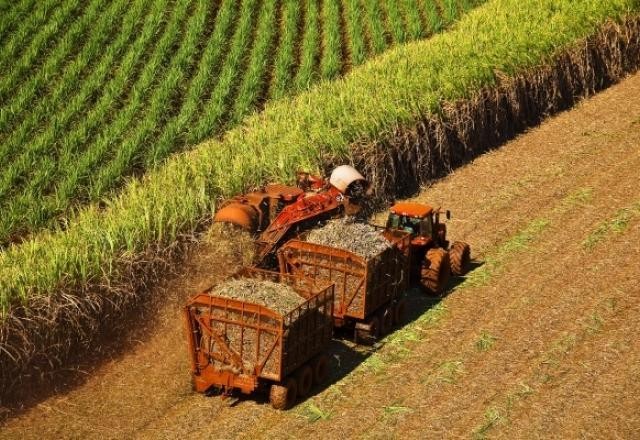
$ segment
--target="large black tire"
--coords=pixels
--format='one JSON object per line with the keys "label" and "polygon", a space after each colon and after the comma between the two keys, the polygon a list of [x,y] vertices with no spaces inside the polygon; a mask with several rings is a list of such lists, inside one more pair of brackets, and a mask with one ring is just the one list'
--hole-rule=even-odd
{"label": "large black tire", "polygon": [[297,397],[297,381],[291,377],[286,379],[282,384],[274,384],[271,386],[269,398],[271,404],[274,409],[285,410],[293,406]]}
{"label": "large black tire", "polygon": [[471,259],[470,254],[470,247],[467,243],[456,241],[451,247],[449,252],[450,256],[451,270],[452,274],[456,276],[460,276],[464,275],[469,271]]}
{"label": "large black tire", "polygon": [[314,359],[312,363],[314,384],[317,385],[324,383],[327,379],[329,375],[330,367],[329,359],[327,355],[321,354]]}
{"label": "large black tire", "polygon": [[380,335],[383,336],[391,332],[393,328],[394,319],[393,318],[394,312],[393,308],[390,306],[384,308],[380,316]]}
{"label": "large black tire", "polygon": [[297,388],[297,393],[299,397],[303,398],[308,396],[312,388],[313,384],[313,372],[312,368],[308,365],[303,365],[296,374]]}
{"label": "large black tire", "polygon": [[400,326],[405,323],[406,316],[407,306],[405,298],[401,298],[395,305],[393,311],[394,325]]}
{"label": "large black tire", "polygon": [[428,251],[426,255],[429,265],[422,270],[422,284],[428,291],[434,294],[439,294],[445,289],[451,274],[450,260],[449,253],[445,250],[441,248],[433,248]]}

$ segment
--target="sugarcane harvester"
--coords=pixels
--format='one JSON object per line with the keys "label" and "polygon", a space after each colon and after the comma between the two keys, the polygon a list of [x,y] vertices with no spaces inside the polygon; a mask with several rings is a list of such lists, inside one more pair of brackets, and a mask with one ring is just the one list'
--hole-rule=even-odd
{"label": "sugarcane harvester", "polygon": [[229,223],[253,233],[258,233],[254,266],[265,268],[274,268],[277,264],[275,253],[284,242],[295,235],[312,228],[320,222],[345,215],[353,215],[358,213],[366,196],[369,185],[365,178],[351,166],[343,165],[333,170],[328,180],[302,172],[298,173],[296,186],[277,184],[268,185],[258,190],[228,200],[214,216],[214,222]]}

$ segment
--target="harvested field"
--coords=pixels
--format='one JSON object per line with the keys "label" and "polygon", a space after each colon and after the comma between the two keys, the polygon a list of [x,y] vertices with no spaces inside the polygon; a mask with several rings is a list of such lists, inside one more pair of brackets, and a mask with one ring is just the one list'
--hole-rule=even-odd
{"label": "harvested field", "polygon": [[[448,207],[455,215],[449,226],[451,236],[470,242],[480,265],[436,307],[427,310],[424,297],[412,294],[410,308],[418,320],[393,334],[377,352],[365,360],[335,342],[332,351],[334,384],[288,412],[275,412],[268,405],[247,399],[230,408],[220,399],[191,394],[180,311],[187,292],[200,283],[189,265],[180,279],[168,287],[166,303],[144,323],[144,329],[129,336],[130,347],[101,366],[83,365],[83,383],[13,416],[1,427],[2,438],[156,438],[160,437],[311,438],[431,438],[435,437],[548,438],[635,438],[640,428],[639,352],[637,329],[640,325],[640,292],[636,281],[640,278],[640,220],[636,208],[640,195],[637,171],[640,167],[640,75],[634,76],[468,165],[423,192],[417,199]],[[206,267],[225,268],[214,256],[196,252],[191,261],[209,257]],[[618,211],[628,213],[620,223]],[[219,281],[224,274],[209,273]],[[160,355],[164,365],[156,367]]]}
{"label": "harvested field", "polygon": [[296,307],[305,302],[305,298],[301,296],[290,286],[266,280],[244,279],[240,278],[227,281],[215,287],[211,293],[218,296],[259,304],[269,308],[283,315],[285,315]]}
{"label": "harvested field", "polygon": [[[119,319],[119,310],[130,305],[139,292],[146,291],[149,280],[176,264],[178,252],[168,252],[190,242],[194,234],[202,229],[220,197],[232,195],[245,188],[291,177],[298,167],[316,168],[325,162],[350,160],[362,164],[380,189],[416,188],[422,179],[431,179],[535,123],[544,115],[572,105],[577,98],[613,83],[638,65],[638,17],[625,15],[638,9],[636,0],[613,0],[605,2],[554,0],[535,1],[493,0],[471,13],[448,33],[425,42],[398,47],[338,82],[321,84],[299,98],[268,105],[263,113],[247,119],[243,127],[228,132],[223,139],[208,141],[189,154],[178,155],[140,180],[133,180],[119,196],[81,211],[72,222],[62,221],[61,231],[33,235],[26,243],[8,248],[0,257],[0,303],[4,317],[0,334],[0,376],[3,394],[19,386],[23,377],[29,383],[65,363],[66,358],[80,347],[88,347],[100,333],[98,325]],[[164,138],[169,142],[153,143],[152,156],[160,155],[184,122],[183,114],[164,113],[162,102],[175,94],[163,89],[150,107],[150,116],[139,124],[143,129],[127,136],[127,145],[95,179],[99,189],[128,164],[128,158],[140,156],[138,139],[152,140],[157,133],[151,120],[160,114],[174,121]],[[76,180],[73,176],[64,191],[52,188],[51,204],[38,205],[37,219],[45,219],[47,206],[60,206]],[[251,16],[238,20],[237,47],[244,45]],[[450,115],[442,105],[469,110],[453,113],[452,122],[428,115]],[[179,57],[169,57],[179,69],[190,56],[186,48]],[[203,23],[194,18],[196,24],[183,39],[191,42]],[[180,32],[167,32],[162,46],[171,43]],[[268,16],[270,2],[262,2],[258,16]],[[243,62],[232,49],[230,66]],[[315,66],[316,54],[312,50],[305,63]],[[548,33],[549,19],[558,25],[558,32]],[[179,15],[190,9],[182,4],[174,11]],[[174,27],[181,18],[174,16],[166,26]],[[318,35],[310,32],[308,41],[318,41]],[[436,141],[419,141],[423,136],[433,136]],[[173,68],[168,68],[169,78],[177,79]],[[407,164],[413,165],[405,173],[397,172]],[[246,1],[242,9],[251,9],[252,0]],[[397,20],[397,13],[388,10],[390,19]],[[268,53],[265,43],[256,53]],[[513,84],[504,75],[517,75]],[[548,80],[555,85],[547,90],[544,86]],[[519,50],[513,50],[513,41],[519,41]],[[214,30],[204,24],[205,33]],[[89,154],[88,161],[100,158]],[[203,8],[201,0],[193,8]]]}
{"label": "harvested field", "polygon": [[314,229],[306,236],[306,241],[313,243],[337,248],[347,250],[367,259],[372,258],[391,247],[389,242],[376,227],[355,220],[350,218],[344,218],[327,222],[323,227]]}

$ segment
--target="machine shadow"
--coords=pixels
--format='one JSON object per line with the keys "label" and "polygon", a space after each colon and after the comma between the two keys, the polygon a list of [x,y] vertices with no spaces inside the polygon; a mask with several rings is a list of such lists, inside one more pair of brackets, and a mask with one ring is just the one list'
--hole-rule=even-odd
{"label": "machine shadow", "polygon": [[[443,298],[449,295],[468,279],[466,276],[453,276],[449,282],[446,291],[440,296]],[[470,274],[477,269],[485,265],[485,261],[472,260],[470,263],[469,270],[468,274]]]}
{"label": "machine shadow", "polygon": [[[385,339],[371,346],[354,344],[351,332],[337,330],[327,353],[331,358],[331,374],[328,380],[323,384],[314,388],[308,396],[297,403],[296,407],[324,391],[343,379],[352,372],[368,358],[375,353],[385,345]],[[430,294],[419,288],[412,288],[406,293],[407,309],[404,323],[394,328],[390,334],[412,324],[427,312],[436,306],[446,297],[454,292],[456,288],[466,280],[465,276],[451,277],[445,291],[440,295]],[[472,260],[469,273],[485,265],[483,261]]]}

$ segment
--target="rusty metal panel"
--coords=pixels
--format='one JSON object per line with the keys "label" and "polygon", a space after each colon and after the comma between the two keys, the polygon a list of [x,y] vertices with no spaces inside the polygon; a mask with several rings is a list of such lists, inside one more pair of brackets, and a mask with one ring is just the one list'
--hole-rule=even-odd
{"label": "rusty metal panel", "polygon": [[236,278],[248,277],[268,280],[289,285],[307,301],[283,316],[265,306],[215,295],[215,286],[192,298],[185,310],[192,366],[197,390],[204,390],[212,385],[230,388],[239,388],[246,393],[253,391],[258,383],[258,378],[280,381],[291,371],[325,348],[330,341],[332,328],[331,318],[333,299],[333,284],[322,285],[312,280],[254,269],[244,269],[232,276]]}
{"label": "rusty metal panel", "polygon": [[304,241],[305,235],[286,243],[278,253],[280,272],[335,283],[334,317],[341,319],[347,317],[361,320],[373,313],[382,305],[404,292],[408,288],[410,264],[410,234],[401,231],[380,230],[392,246],[369,260],[343,249],[311,243]]}
{"label": "rusty metal panel", "polygon": [[326,349],[332,339],[333,329],[334,284],[330,284],[314,295],[305,302],[284,317],[282,372],[284,377],[313,357]]}
{"label": "rusty metal panel", "polygon": [[366,285],[365,281],[367,271],[365,259],[345,250],[315,244],[297,240],[292,240],[285,244],[279,252],[280,269],[282,273],[288,273],[327,282],[335,282],[334,316],[341,318],[345,316],[352,317],[363,317],[365,310]]}

